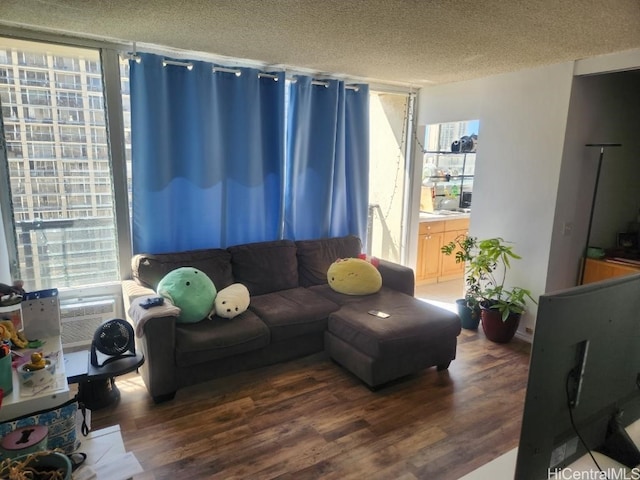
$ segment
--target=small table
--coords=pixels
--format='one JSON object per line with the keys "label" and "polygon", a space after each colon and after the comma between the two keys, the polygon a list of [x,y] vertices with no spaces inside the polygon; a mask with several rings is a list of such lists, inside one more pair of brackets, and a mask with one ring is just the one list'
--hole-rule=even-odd
{"label": "small table", "polygon": [[137,370],[144,362],[144,354],[138,353],[134,356],[125,357],[117,359],[98,367],[91,364],[89,349],[63,355],[64,357],[68,384],[78,383],[78,400],[91,410],[97,410],[117,402],[120,398],[120,392],[115,383],[115,377]]}

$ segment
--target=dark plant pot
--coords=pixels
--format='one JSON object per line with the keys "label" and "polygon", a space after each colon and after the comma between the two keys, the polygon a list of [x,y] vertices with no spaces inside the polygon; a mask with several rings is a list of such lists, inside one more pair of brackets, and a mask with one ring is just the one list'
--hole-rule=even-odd
{"label": "dark plant pot", "polygon": [[458,314],[461,320],[461,326],[466,329],[473,330],[477,330],[480,320],[480,308],[473,309],[469,308],[466,303],[465,298],[456,300]]}
{"label": "dark plant pot", "polygon": [[502,321],[501,314],[498,310],[482,307],[480,315],[484,332],[487,338],[492,341],[498,343],[507,343],[512,340],[517,330],[521,318],[521,314],[513,313],[508,317],[506,321]]}

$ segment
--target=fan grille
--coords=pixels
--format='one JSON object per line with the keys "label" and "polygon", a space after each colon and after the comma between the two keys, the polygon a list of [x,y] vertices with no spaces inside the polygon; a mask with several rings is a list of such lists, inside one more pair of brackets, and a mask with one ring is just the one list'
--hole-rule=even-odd
{"label": "fan grille", "polygon": [[124,320],[115,319],[106,322],[97,329],[94,336],[94,344],[97,350],[106,355],[120,355],[129,350],[132,337],[131,326]]}

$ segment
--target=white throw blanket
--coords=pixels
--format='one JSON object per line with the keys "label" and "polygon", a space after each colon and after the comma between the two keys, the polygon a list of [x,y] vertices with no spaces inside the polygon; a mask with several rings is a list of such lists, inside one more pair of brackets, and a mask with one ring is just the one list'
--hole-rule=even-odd
{"label": "white throw blanket", "polygon": [[157,297],[159,295],[144,295],[132,300],[128,313],[130,317],[133,321],[135,326],[135,333],[137,337],[142,337],[144,334],[144,326],[149,319],[170,316],[179,316],[181,309],[170,303],[172,302],[165,297],[163,305],[151,307],[147,309],[145,309],[139,305],[148,299]]}

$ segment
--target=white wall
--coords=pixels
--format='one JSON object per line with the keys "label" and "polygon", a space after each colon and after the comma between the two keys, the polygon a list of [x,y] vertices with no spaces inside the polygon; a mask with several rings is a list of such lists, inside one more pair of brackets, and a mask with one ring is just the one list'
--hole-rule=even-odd
{"label": "white wall", "polygon": [[[470,81],[421,89],[418,125],[475,119],[480,119],[479,139],[470,230],[470,234],[482,238],[499,236],[515,244],[515,251],[524,258],[512,264],[507,283],[527,288],[532,291],[534,298],[545,292],[555,210],[573,73],[573,62],[554,65]],[[526,328],[533,327],[537,310],[536,305],[531,305],[521,323],[519,335],[527,337]]]}

